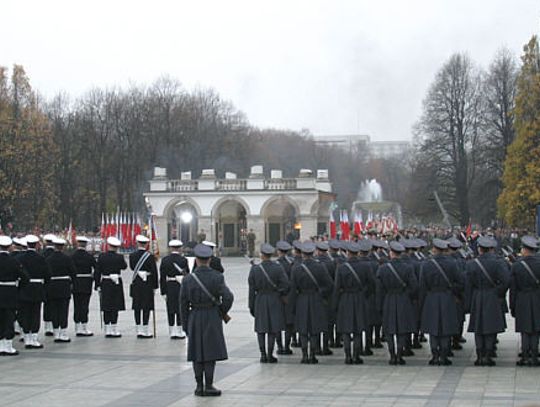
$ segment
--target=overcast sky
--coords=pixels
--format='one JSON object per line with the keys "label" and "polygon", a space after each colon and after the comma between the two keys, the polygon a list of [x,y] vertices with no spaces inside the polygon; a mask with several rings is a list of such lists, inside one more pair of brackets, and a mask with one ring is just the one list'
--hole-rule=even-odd
{"label": "overcast sky", "polygon": [[188,90],[197,86],[212,87],[246,113],[250,121],[257,126],[310,130],[315,134],[363,133],[377,140],[407,139],[421,111],[422,99],[437,70],[452,53],[465,51],[480,65],[487,66],[498,48],[505,45],[518,56],[531,35],[540,32],[540,0],[367,0],[333,1],[257,0],[129,1],[111,0],[103,1],[3,0],[0,7],[0,65],[10,66],[15,63],[24,65],[34,87],[49,97],[62,90],[77,97],[93,86],[127,85],[131,82],[150,83],[164,73],[179,79]]}

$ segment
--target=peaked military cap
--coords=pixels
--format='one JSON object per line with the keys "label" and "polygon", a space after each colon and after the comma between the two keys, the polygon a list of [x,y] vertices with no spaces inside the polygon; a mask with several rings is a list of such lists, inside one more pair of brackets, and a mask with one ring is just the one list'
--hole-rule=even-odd
{"label": "peaked military cap", "polygon": [[319,250],[324,251],[328,251],[329,247],[328,243],[324,241],[321,241],[316,243],[316,248]]}
{"label": "peaked military cap", "polygon": [[521,241],[522,245],[530,249],[536,250],[539,248],[538,241],[535,237],[531,236],[523,236],[521,239]]}
{"label": "peaked military cap", "polygon": [[281,240],[276,243],[276,247],[278,250],[286,252],[290,250],[292,247],[287,241]]}
{"label": "peaked military cap", "polygon": [[86,238],[88,237],[82,236],[77,236],[76,239],[77,242],[83,242],[87,243],[90,242],[90,239]]}
{"label": "peaked military cap", "polygon": [[301,244],[301,251],[304,253],[309,254],[314,252],[316,248],[316,246],[313,242],[309,241],[307,241]]}
{"label": "peaked military cap", "polygon": [[339,250],[341,247],[341,245],[339,241],[335,239],[333,239],[328,242],[329,244],[329,248],[333,249],[334,250]]}
{"label": "peaked military cap", "polygon": [[121,243],[119,239],[115,237],[111,236],[112,237],[108,237],[107,240],[106,239],[108,245],[115,247],[120,247],[121,245]]}
{"label": "peaked military cap", "polygon": [[297,250],[301,251],[302,249],[302,243],[298,240],[294,240],[292,244],[293,247]]}
{"label": "peaked military cap", "polygon": [[477,242],[479,247],[486,248],[490,248],[495,247],[495,245],[493,239],[489,237],[488,237],[483,236],[479,237]]}
{"label": "peaked military cap", "polygon": [[448,249],[448,242],[445,240],[437,238],[436,238],[432,240],[433,247],[434,247],[441,250],[445,250]]}
{"label": "peaked military cap", "polygon": [[200,244],[202,244],[211,248],[217,247],[215,246],[217,245],[213,242],[205,240]]}
{"label": "peaked military cap", "polygon": [[367,239],[363,239],[358,242],[359,248],[361,252],[369,252],[373,247],[373,245],[371,241]]}
{"label": "peaked military cap", "polygon": [[372,240],[372,243],[373,247],[378,248],[388,249],[389,247],[389,246],[385,241],[381,240]]}
{"label": "peaked military cap", "polygon": [[392,241],[389,245],[390,249],[395,252],[400,253],[405,251],[405,247],[400,243],[396,241]]}
{"label": "peaked military cap", "polygon": [[360,245],[356,242],[351,241],[346,243],[346,250],[353,253],[358,253],[360,250]]}
{"label": "peaked military cap", "polygon": [[458,249],[462,248],[462,242],[458,239],[454,237],[450,237],[452,238],[448,239],[448,246],[453,249]]}
{"label": "peaked military cap", "polygon": [[408,250],[408,249],[412,249],[416,248],[416,244],[415,246],[413,239],[405,238],[407,239],[404,239],[400,240],[400,242],[404,247],[404,248]]}
{"label": "peaked military cap", "polygon": [[151,240],[149,238],[143,235],[137,235],[136,237],[136,241],[139,243],[147,243]]}
{"label": "peaked military cap", "polygon": [[260,252],[266,255],[270,255],[274,254],[275,250],[273,246],[267,243],[263,243],[260,247]]}
{"label": "peaked military cap", "polygon": [[12,239],[13,244],[17,245],[18,246],[26,246],[26,241],[22,238],[20,238],[16,237]]}
{"label": "peaked military cap", "polygon": [[206,245],[201,243],[196,245],[193,251],[196,258],[207,259],[211,257],[212,255],[212,248]]}

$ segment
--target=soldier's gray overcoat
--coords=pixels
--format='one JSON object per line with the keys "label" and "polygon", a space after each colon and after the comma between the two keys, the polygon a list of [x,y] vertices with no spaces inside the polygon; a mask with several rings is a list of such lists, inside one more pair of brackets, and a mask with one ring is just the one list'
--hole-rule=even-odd
{"label": "soldier's gray overcoat", "polygon": [[[183,279],[180,297],[182,324],[188,336],[188,345],[187,360],[195,362],[206,362],[224,360],[228,358],[227,350],[223,330],[222,313],[227,313],[232,306],[234,296],[225,283],[224,274],[208,267],[198,267]],[[195,280],[192,274],[196,274],[199,279],[213,296],[221,305],[215,305]]]}
{"label": "soldier's gray overcoat", "polygon": [[470,316],[468,330],[477,334],[484,335],[494,334],[504,332],[506,325],[505,317],[501,305],[508,287],[507,274],[505,267],[497,258],[494,254],[486,253],[478,257],[492,280],[493,284],[484,275],[481,269],[474,260],[469,261],[466,266],[466,276],[467,282],[470,286],[470,305],[469,303]]}
{"label": "soldier's gray overcoat", "polygon": [[[249,290],[249,308],[251,313],[254,317],[254,330],[258,333],[277,333],[285,329],[285,325],[284,304],[282,298],[286,297],[289,290],[289,282],[285,271],[279,263],[268,260],[264,260],[260,265],[252,265],[248,278]],[[265,276],[261,268],[261,264],[264,269],[275,287],[271,284]]]}
{"label": "soldier's gray overcoat", "polygon": [[300,264],[296,264],[292,269],[291,290],[291,299],[295,305],[295,328],[298,333],[315,335],[328,330],[327,302],[333,288],[333,283],[327,271],[322,264],[310,258],[301,263],[307,266],[317,281],[317,286]]}
{"label": "soldier's gray overcoat", "polygon": [[511,274],[510,299],[511,311],[515,318],[515,331],[523,333],[536,333],[540,332],[540,285],[536,281],[540,282],[540,258],[537,256],[529,256],[519,259],[526,263],[534,274],[535,280],[519,261],[512,265]]}
{"label": "soldier's gray overcoat", "polygon": [[454,292],[461,292],[463,288],[464,282],[457,268],[457,264],[454,259],[448,256],[438,255],[433,257],[443,270],[450,283],[447,282],[443,275],[438,269],[432,260],[427,260],[421,264],[419,275],[419,302],[421,309],[421,331],[428,334],[438,336],[452,336],[458,334],[460,329],[460,316],[458,312],[457,300]]}
{"label": "soldier's gray overcoat", "polygon": [[[372,272],[372,266],[370,261],[364,261],[357,257],[351,257],[348,262],[340,264],[336,270],[333,299],[337,310],[336,319],[336,330],[340,333],[360,333],[367,330],[369,323],[369,299],[375,297],[375,283]],[[346,264],[350,265],[358,277],[358,279],[354,277],[353,273]]]}
{"label": "soldier's gray overcoat", "polygon": [[[382,315],[382,325],[385,334],[405,334],[415,332],[417,328],[417,314],[412,299],[417,295],[418,283],[412,267],[401,259],[394,259],[380,266],[377,275],[377,299],[378,307]],[[393,274],[388,265],[390,263],[393,265],[405,285],[404,287],[397,278]]]}

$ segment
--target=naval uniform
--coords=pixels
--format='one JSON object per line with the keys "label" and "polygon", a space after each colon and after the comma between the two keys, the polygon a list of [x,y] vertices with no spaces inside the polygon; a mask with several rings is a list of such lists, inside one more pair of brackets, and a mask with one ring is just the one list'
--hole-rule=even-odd
{"label": "naval uniform", "polygon": [[[407,336],[416,330],[417,325],[416,310],[413,304],[413,298],[417,295],[418,285],[414,271],[410,265],[397,257],[380,266],[377,275],[377,304],[379,309],[382,314],[383,330],[386,337],[392,364],[405,364],[402,358],[403,350],[406,345]],[[396,277],[390,267],[392,265],[399,278]]]}
{"label": "naval uniform", "polygon": [[101,308],[105,325],[116,325],[118,318],[118,312],[125,310],[125,303],[122,278],[121,277],[121,271],[127,268],[124,256],[113,251],[109,251],[99,255],[94,275],[95,289],[100,291],[100,296]]}
{"label": "naval uniform", "polygon": [[96,267],[96,262],[93,256],[84,248],[78,248],[72,255],[71,257],[76,268],[76,274],[73,280],[73,288],[72,288],[74,307],[74,322],[84,324],[88,323],[89,303],[92,294],[93,276],[93,271]]}
{"label": "naval uniform", "polygon": [[24,271],[20,263],[6,251],[0,251],[0,340],[6,340],[11,341],[14,336],[14,325],[16,313],[18,296],[18,287],[19,283],[24,284],[28,282],[28,276]]}
{"label": "naval uniform", "polygon": [[47,285],[46,289],[49,308],[52,323],[55,330],[60,329],[65,330],[68,325],[68,320],[69,306],[71,295],[71,284],[76,274],[75,266],[71,258],[60,251],[56,250],[46,258],[51,276],[50,281]]}
{"label": "naval uniform", "polygon": [[29,248],[20,259],[20,262],[27,273],[29,278],[28,284],[20,287],[19,294],[19,321],[25,334],[33,334],[37,335],[40,329],[41,311],[41,306],[45,299],[46,287],[50,280],[50,272],[47,264],[45,258],[34,249]]}
{"label": "naval uniform", "polygon": [[[521,333],[522,351],[522,357],[517,365],[527,365],[539,366],[538,356],[538,352],[540,329],[540,258],[537,256],[527,256],[520,259],[512,265],[511,276],[510,299],[511,310],[512,314],[515,318],[515,331]],[[522,262],[526,263],[530,270],[529,272]]]}
{"label": "naval uniform", "polygon": [[[266,351],[268,348],[268,357],[273,361],[273,350],[276,337],[285,327],[284,300],[289,290],[289,282],[285,271],[279,263],[268,260],[264,260],[260,264],[251,266],[248,278],[249,291],[248,300],[249,309],[251,314],[254,318],[254,329],[257,334],[259,347],[261,354],[261,361],[266,362]],[[268,347],[266,348],[265,344],[266,334],[268,337]]]}
{"label": "naval uniform", "polygon": [[[468,331],[475,333],[475,338],[477,357],[476,365],[495,365],[490,356],[494,350],[496,335],[505,331],[506,323],[501,306],[501,300],[505,295],[508,285],[506,278],[507,273],[503,264],[491,253],[483,253],[474,260],[469,261],[466,266],[467,282],[471,288],[471,296],[469,305],[470,315]],[[477,261],[481,262],[489,278],[485,275]]]}
{"label": "naval uniform", "polygon": [[[43,309],[43,320],[45,323],[45,335],[53,335],[52,328],[52,319],[48,302],[47,297],[47,293],[46,291]],[[54,253],[54,246],[47,246],[43,249],[42,254],[45,259],[53,253]]]}
{"label": "naval uniform", "polygon": [[[142,315],[142,326],[148,326],[150,311],[154,310],[154,290],[158,288],[158,273],[155,258],[153,254],[149,253],[144,249],[140,249],[129,255],[129,263],[131,270],[133,270],[132,282],[130,286],[130,295],[132,298],[132,308],[134,311],[136,325],[141,325],[141,313]],[[150,254],[148,256],[140,266],[138,272],[134,272],[140,258],[146,253]]]}
{"label": "naval uniform", "polygon": [[422,263],[420,271],[419,286],[419,302],[421,313],[421,321],[420,325],[421,331],[430,335],[430,344],[432,356],[431,364],[439,364],[447,365],[451,363],[448,359],[450,349],[450,338],[458,334],[460,318],[454,293],[462,292],[464,282],[457,268],[457,264],[450,256],[436,255],[433,258]]}
{"label": "naval uniform", "polygon": [[[375,283],[370,262],[367,257],[361,258],[354,256],[338,266],[335,276],[333,301],[336,311],[336,330],[342,334],[347,365],[353,363],[362,364],[360,356],[362,349],[362,332],[367,331],[369,326],[368,305],[368,299],[374,295],[375,291]],[[351,359],[351,335],[353,335],[353,354]]]}
{"label": "naval uniform", "polygon": [[161,295],[166,295],[166,304],[169,327],[180,326],[182,322],[181,319],[179,297],[182,279],[189,273],[189,265],[187,260],[184,256],[177,252],[172,252],[171,254],[163,258],[160,265],[160,289]]}

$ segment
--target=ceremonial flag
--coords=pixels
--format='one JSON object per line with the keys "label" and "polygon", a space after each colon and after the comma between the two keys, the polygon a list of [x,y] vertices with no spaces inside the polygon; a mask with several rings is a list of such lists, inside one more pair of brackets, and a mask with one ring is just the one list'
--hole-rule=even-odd
{"label": "ceremonial flag", "polygon": [[361,212],[355,211],[354,218],[354,233],[358,236],[360,236],[362,231],[361,222]]}
{"label": "ceremonial flag", "polygon": [[467,239],[471,236],[472,232],[472,225],[470,221],[466,229],[466,235]]}
{"label": "ceremonial flag", "polygon": [[345,240],[349,240],[350,238],[350,225],[348,215],[346,210],[344,210],[343,213],[343,222],[342,239]]}
{"label": "ceremonial flag", "polygon": [[368,215],[366,227],[368,231],[372,229],[373,227],[373,215],[371,211],[368,211]]}
{"label": "ceremonial flag", "polygon": [[331,209],[329,213],[330,232],[330,237],[331,239],[335,239],[337,235],[337,229],[335,220],[333,215],[333,211]]}

